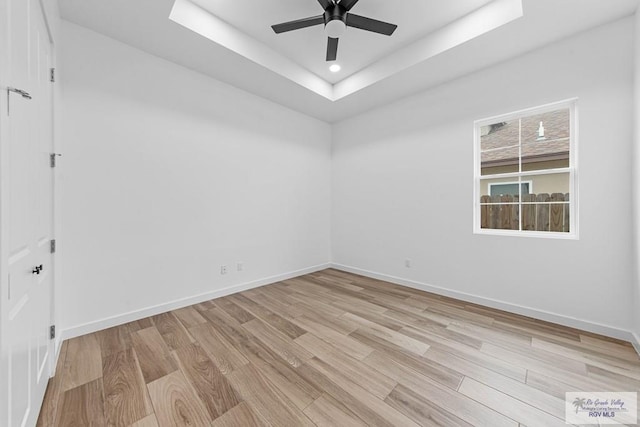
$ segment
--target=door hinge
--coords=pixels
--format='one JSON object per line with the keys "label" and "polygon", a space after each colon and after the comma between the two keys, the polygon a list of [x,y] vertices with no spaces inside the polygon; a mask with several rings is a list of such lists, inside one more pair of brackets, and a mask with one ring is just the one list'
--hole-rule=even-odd
{"label": "door hinge", "polygon": [[55,325],[51,325],[50,328],[50,339],[55,339],[56,333],[56,327]]}
{"label": "door hinge", "polygon": [[54,239],[53,238],[50,242],[50,253],[52,253],[52,254],[56,252],[56,240]]}
{"label": "door hinge", "polygon": [[50,80],[52,83],[55,82],[55,68],[51,68],[50,71]]}
{"label": "door hinge", "polygon": [[61,156],[63,155],[61,154],[55,153],[51,153],[50,156],[50,165],[52,168],[56,167],[56,157]]}

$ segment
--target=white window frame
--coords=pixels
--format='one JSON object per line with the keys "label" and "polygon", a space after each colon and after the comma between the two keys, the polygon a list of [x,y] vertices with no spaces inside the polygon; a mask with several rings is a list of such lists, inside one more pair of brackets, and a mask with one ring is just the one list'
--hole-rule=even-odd
{"label": "white window frame", "polygon": [[[481,235],[492,235],[579,240],[579,202],[578,169],[578,98],[573,98],[557,102],[478,120],[474,122],[474,188],[473,211],[473,233]],[[506,122],[520,119],[525,117],[567,108],[570,112],[570,140],[569,167],[532,171],[521,171],[522,166],[520,161],[519,171],[515,172],[481,176],[481,127],[501,122]],[[569,203],[570,209],[570,232],[554,232],[519,230],[485,229],[481,228],[480,188],[482,179],[515,178],[514,183],[523,182],[522,178],[558,173],[569,173],[570,180],[569,189],[570,199]]]}
{"label": "white window frame", "polygon": [[529,192],[533,194],[533,181],[531,180],[522,180],[520,181],[513,181],[505,182],[489,183],[488,186],[488,190],[489,196],[492,192],[492,187],[494,186],[507,185],[528,184],[529,186]]}

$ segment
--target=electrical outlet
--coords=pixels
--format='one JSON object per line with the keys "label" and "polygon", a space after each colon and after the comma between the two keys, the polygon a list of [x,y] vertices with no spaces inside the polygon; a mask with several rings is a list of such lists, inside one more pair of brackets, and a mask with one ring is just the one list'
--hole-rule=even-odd
{"label": "electrical outlet", "polygon": [[238,262],[237,265],[237,271],[244,271],[244,263],[240,262]]}
{"label": "electrical outlet", "polygon": [[226,265],[222,265],[220,270],[220,274],[224,275],[227,274],[228,270]]}
{"label": "electrical outlet", "polygon": [[405,267],[408,268],[412,268],[412,260],[410,259],[406,259],[405,262]]}

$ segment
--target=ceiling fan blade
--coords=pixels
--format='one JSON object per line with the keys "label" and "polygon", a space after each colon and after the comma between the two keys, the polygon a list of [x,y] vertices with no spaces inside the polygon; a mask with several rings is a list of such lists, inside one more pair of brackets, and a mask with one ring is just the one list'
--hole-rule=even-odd
{"label": "ceiling fan blade", "polygon": [[310,17],[297,20],[274,25],[272,27],[275,33],[279,34],[285,32],[296,30],[322,24],[324,24],[324,18],[323,14],[318,16]]}
{"label": "ceiling fan blade", "polygon": [[334,61],[337,59],[337,55],[338,43],[339,39],[337,38],[328,38],[327,50],[326,61]]}
{"label": "ceiling fan blade", "polygon": [[389,36],[393,34],[397,27],[397,25],[392,24],[357,15],[350,13],[347,16],[347,26],[377,33]]}
{"label": "ceiling fan blade", "polygon": [[341,0],[339,4],[345,9],[348,11],[352,9],[359,0]]}
{"label": "ceiling fan blade", "polygon": [[329,8],[329,6],[331,6],[335,3],[331,0],[318,0],[318,1],[323,8],[325,10]]}

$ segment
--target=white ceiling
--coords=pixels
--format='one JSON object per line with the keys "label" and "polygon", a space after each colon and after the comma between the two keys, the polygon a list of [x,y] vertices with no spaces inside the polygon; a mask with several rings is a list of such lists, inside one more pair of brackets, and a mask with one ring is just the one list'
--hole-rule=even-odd
{"label": "white ceiling", "polygon": [[[424,37],[416,36],[417,40],[404,43],[382,36],[390,43],[395,43],[395,48],[385,55],[376,55],[376,43],[361,41],[362,53],[354,54],[364,62],[359,69],[348,77],[334,83],[320,77],[301,65],[299,59],[304,59],[306,51],[296,50],[285,56],[263,41],[282,40],[282,35],[276,36],[267,30],[255,37],[244,32],[207,10],[195,4],[194,0],[176,0],[169,19],[222,46],[268,69],[332,101],[337,101],[376,83],[388,77],[484,34],[516,19],[522,17],[522,0],[494,0],[449,22],[433,23],[433,27]],[[314,61],[312,65],[326,73],[326,63]],[[365,59],[367,52],[374,55],[370,60]],[[349,64],[350,57],[345,56],[345,61]],[[353,37],[350,31],[346,38]],[[283,45],[289,44],[282,41]]]}
{"label": "white ceiling", "polygon": [[58,0],[63,18],[138,48],[327,122],[335,122],[407,96],[593,27],[633,14],[639,0],[522,0],[523,17],[514,20],[513,8],[501,18],[502,22],[487,23],[499,4],[520,4],[520,0],[404,0],[397,2],[381,0],[360,0],[352,12],[400,25],[392,38],[349,28],[340,44],[338,57],[344,71],[336,76],[327,73],[324,58],[327,42],[320,26],[275,36],[270,28],[272,24],[322,13],[316,0],[280,0],[276,2],[249,0],[176,0],[185,3],[198,2],[196,9],[207,8],[209,17],[228,27],[226,42],[211,41],[219,35],[205,37],[169,19],[175,0]]}
{"label": "white ceiling", "polygon": [[399,2],[391,2],[387,0],[360,0],[351,11],[356,14],[396,24],[398,28],[391,37],[351,28],[340,38],[337,63],[343,68],[338,74],[331,73],[325,60],[327,39],[322,25],[276,35],[270,25],[323,14],[323,10],[317,0],[280,0],[276,2],[249,0],[191,0],[196,4],[241,31],[264,44],[329,82],[335,83],[411,43],[489,3],[492,0],[403,0]]}
{"label": "white ceiling", "polygon": [[[304,50],[296,50],[284,55],[267,44],[273,41],[286,45],[291,44],[282,41],[282,35],[276,35],[267,29],[254,36],[230,24],[224,19],[197,5],[195,0],[175,0],[170,19],[207,39],[236,53],[332,101],[337,101],[376,83],[388,77],[501,26],[522,16],[522,0],[494,0],[449,22],[432,22],[431,31],[427,31],[424,37],[416,35],[417,40],[405,43],[394,38],[382,37],[395,46],[387,54],[381,56],[376,53],[377,44],[362,39],[360,52],[354,54],[362,63],[350,76],[334,83],[320,77],[300,64],[309,53]],[[321,72],[326,74],[326,63],[315,60],[311,65]],[[340,40],[352,38],[352,31]],[[349,64],[351,58],[345,55],[345,63]],[[212,1],[198,0],[211,6]],[[414,26],[415,33],[419,33],[418,26]],[[302,42],[300,48],[305,47]]]}

